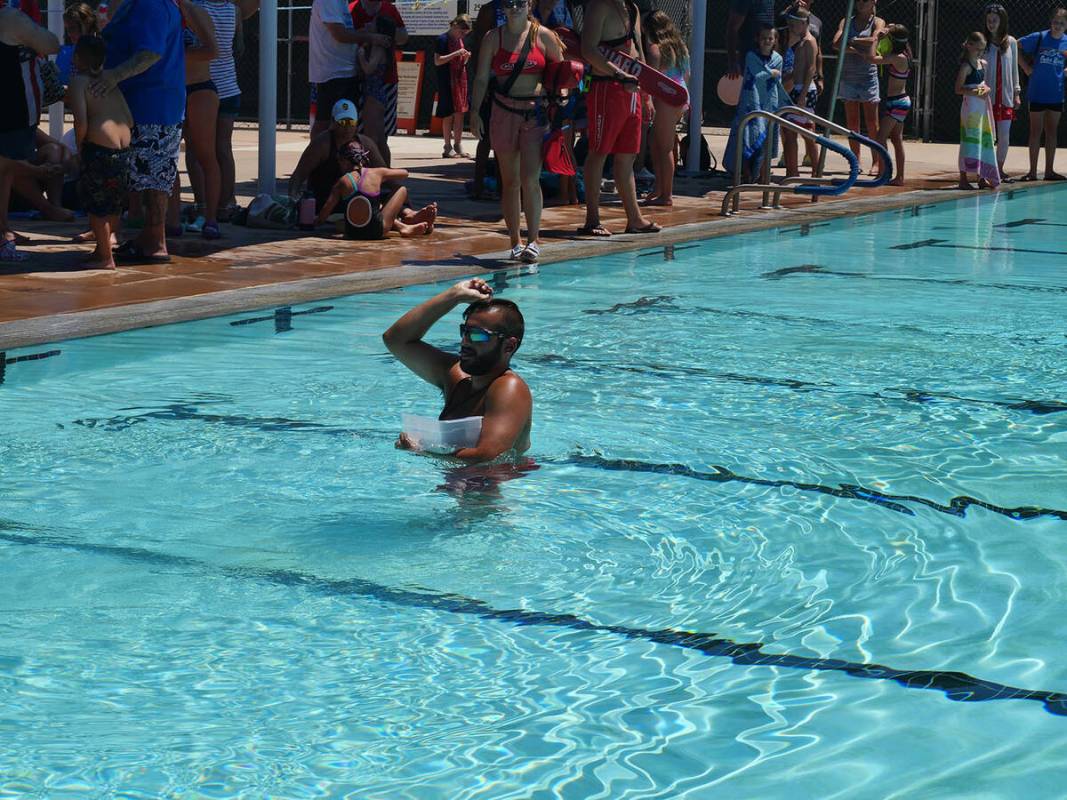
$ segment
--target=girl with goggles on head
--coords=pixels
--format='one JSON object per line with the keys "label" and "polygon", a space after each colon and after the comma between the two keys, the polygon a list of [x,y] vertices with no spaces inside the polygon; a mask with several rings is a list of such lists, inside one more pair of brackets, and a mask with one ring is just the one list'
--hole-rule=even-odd
{"label": "girl with goggles on head", "polygon": [[[505,16],[505,23],[486,34],[478,51],[478,62],[473,94],[473,109],[480,109],[484,99],[490,97],[491,109],[487,126],[480,113],[472,115],[471,130],[478,139],[488,136],[498,162],[501,184],[501,201],[510,241],[510,258],[530,263],[537,262],[540,252],[539,234],[543,200],[540,185],[543,141],[547,130],[543,101],[543,77],[547,63],[562,61],[562,46],[556,34],[531,17],[526,0],[499,0]],[[525,211],[528,241],[522,244],[520,215]]]}

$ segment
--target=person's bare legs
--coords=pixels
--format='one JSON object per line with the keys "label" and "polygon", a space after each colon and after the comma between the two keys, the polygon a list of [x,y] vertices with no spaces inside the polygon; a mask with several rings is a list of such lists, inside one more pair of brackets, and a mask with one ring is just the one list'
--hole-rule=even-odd
{"label": "person's bare legs", "polygon": [[497,150],[496,155],[500,178],[500,197],[503,214],[510,241],[510,248],[514,248],[521,243],[521,206],[522,180],[520,154],[518,151],[504,152]]}
{"label": "person's bare legs", "polygon": [[651,130],[651,152],[656,178],[656,187],[653,199],[646,199],[646,205],[673,206],[673,184],[676,165],[675,158],[676,126],[684,111],[683,109],[656,102],[655,107],[656,111]]}
{"label": "person's bare legs", "polygon": [[407,187],[399,187],[382,208],[383,231],[397,230],[402,237],[408,237],[429,234],[433,229],[432,223],[425,221],[409,224],[399,221],[399,215],[407,198]]}
{"label": "person's bare legs", "polygon": [[20,236],[10,228],[8,217],[9,200],[13,182],[13,162],[5,157],[0,157],[0,240],[17,242],[24,241],[24,237]]}
{"label": "person's bare legs", "polygon": [[521,142],[521,150],[519,154],[523,209],[527,228],[527,243],[539,243],[540,226],[543,207],[543,197],[540,185],[540,177],[542,162],[542,147],[540,137],[535,142],[529,137],[522,137]]}
{"label": "person's bare legs", "polygon": [[1064,177],[1055,172],[1054,165],[1057,141],[1058,126],[1062,112],[1046,111],[1044,122],[1045,148],[1045,180],[1053,179],[1060,180]]}
{"label": "person's bare legs", "polygon": [[74,213],[49,201],[40,188],[57,174],[62,178],[62,167],[57,165],[35,165],[24,162],[13,162],[12,173],[12,189],[44,218],[49,221],[68,222],[74,220]]}
{"label": "person's bare legs", "polygon": [[488,168],[491,146],[488,133],[488,126],[485,126],[485,131],[478,142],[475,153],[475,166],[472,191],[472,196],[476,199],[480,199],[484,193],[484,184]]}
{"label": "person's bare legs", "polygon": [[385,109],[377,99],[367,96],[364,100],[362,112],[363,132],[377,144],[387,167],[391,164],[391,153],[388,146],[388,139],[384,131],[384,119]]}
{"label": "person's bare legs", "polygon": [[173,231],[177,231],[181,226],[181,191],[180,176],[176,176],[172,189],[168,196],[168,200],[166,213],[165,226]]}
{"label": "person's bare legs", "polygon": [[905,148],[903,142],[903,123],[896,122],[891,134],[891,138],[893,145],[896,164],[894,177],[890,183],[895,186],[904,186],[905,160]]}
{"label": "person's bare legs", "polygon": [[464,158],[469,156],[463,149],[462,143],[464,130],[465,114],[457,111],[453,116],[453,148],[457,154]]}
{"label": "person's bare legs", "polygon": [[793,177],[799,175],[797,134],[793,131],[782,128],[782,138],[783,150],[786,168],[786,177]]}
{"label": "person's bare legs", "polygon": [[235,118],[231,116],[219,115],[217,119],[215,146],[216,157],[219,167],[220,183],[219,202],[222,207],[236,206],[235,187],[235,163],[233,153],[232,140]]}
{"label": "person's bare legs", "polygon": [[[844,103],[846,122],[846,127],[850,130],[856,133],[860,132],[861,103],[857,101],[847,100]],[[859,142],[849,139],[849,146],[853,153],[858,159],[861,154],[861,148]]]}
{"label": "person's bare legs", "polygon": [[452,124],[455,114],[442,117],[443,154],[444,157],[448,157],[448,154],[452,146]]}
{"label": "person's bare legs", "polygon": [[145,256],[167,255],[165,227],[168,193],[154,190],[146,190],[141,193],[141,201],[144,213],[144,226],[134,243]]}
{"label": "person's bare legs", "polygon": [[93,269],[115,269],[116,267],[112,254],[111,242],[111,228],[110,221],[115,218],[90,214],[89,221],[96,243],[93,254],[82,263],[85,267]]}
{"label": "person's bare legs", "polygon": [[1026,177],[1032,180],[1037,180],[1037,165],[1041,147],[1041,137],[1045,123],[1045,117],[1048,112],[1040,111],[1037,112],[1031,111],[1029,115],[1030,121],[1028,142],[1029,152],[1029,171]]}
{"label": "person's bare legs", "polygon": [[[890,116],[886,115],[881,117],[876,139],[885,148],[889,141],[894,135],[898,126],[897,121]],[[901,169],[902,167],[898,152],[896,161],[897,173],[898,177],[902,175]],[[876,156],[875,166],[880,174],[882,168],[881,163],[882,160],[880,156]],[[894,179],[891,185],[902,185],[902,180],[898,181]],[[894,148],[897,144],[894,140]]]}
{"label": "person's bare legs", "polygon": [[584,230],[591,231],[602,229],[599,206],[601,190],[601,184],[604,168],[608,155],[589,151],[586,158],[584,168],[585,193],[586,197],[586,217]]}
{"label": "person's bare legs", "polygon": [[217,92],[201,90],[188,95],[187,102],[186,135],[187,146],[192,149],[203,176],[202,194],[204,205],[205,225],[217,225],[218,210],[221,185],[219,167],[216,155],[216,129],[219,101]]}
{"label": "person's bare legs", "polygon": [[[867,137],[872,139],[877,137],[879,129],[879,103],[875,102],[865,102],[861,104]],[[879,171],[879,158],[872,153],[872,166],[869,174],[874,175]]]}
{"label": "person's bare legs", "polygon": [[1010,144],[1010,136],[1011,120],[1001,120],[996,122],[996,129],[997,135],[996,140],[998,169],[1002,179],[1006,179],[1010,176],[1006,175],[1004,168]]}
{"label": "person's bare legs", "polygon": [[634,166],[636,159],[636,154],[614,154],[614,175],[616,190],[620,197],[627,217],[627,232],[638,231],[655,227],[655,223],[643,216],[636,195],[636,186],[634,174]]}
{"label": "person's bare legs", "polygon": [[45,193],[50,202],[56,206],[61,206],[64,180],[66,169],[64,163],[64,148],[59,143],[49,143],[37,148],[37,164],[51,166],[50,174],[41,181]]}

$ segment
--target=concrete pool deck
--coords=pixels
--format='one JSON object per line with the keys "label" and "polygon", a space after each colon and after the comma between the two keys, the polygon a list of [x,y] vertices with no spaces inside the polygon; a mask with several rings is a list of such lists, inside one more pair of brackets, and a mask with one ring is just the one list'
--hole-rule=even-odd
{"label": "concrete pool deck", "polygon": [[[516,268],[503,258],[508,242],[497,203],[470,201],[463,192],[463,180],[471,176],[472,161],[442,159],[440,138],[398,135],[390,140],[395,163],[411,172],[408,185],[415,207],[436,199],[441,210],[435,234],[415,239],[390,238],[385,242],[351,242],[319,232],[267,231],[226,225],[222,241],[208,242],[189,234],[171,241],[172,264],[120,268],[114,271],[84,270],[78,266],[93,246],[72,244],[69,238],[87,227],[84,217],[73,223],[52,223],[12,218],[12,226],[31,240],[19,249],[32,256],[26,263],[0,265],[0,350],[143,327]],[[782,196],[784,209],[758,212],[759,195],[747,196],[739,216],[724,218],[718,214],[724,192],[709,178],[679,180],[674,208],[648,211],[665,229],[657,235],[618,235],[605,239],[578,237],[573,231],[584,220],[584,206],[548,208],[543,215],[543,264],[787,225],[802,225],[852,215],[956,199],[973,194],[955,189],[957,146],[908,142],[907,186],[854,191],[814,203],[801,196]],[[253,193],[257,154],[255,129],[235,131],[239,202],[247,203]],[[278,174],[287,178],[307,141],[306,132],[278,132]],[[616,196],[610,195],[602,217],[610,229],[621,230],[623,215]],[[1026,150],[1013,148],[1006,171],[1018,175],[1026,170]],[[720,154],[726,145],[722,131],[705,129],[713,153]]]}

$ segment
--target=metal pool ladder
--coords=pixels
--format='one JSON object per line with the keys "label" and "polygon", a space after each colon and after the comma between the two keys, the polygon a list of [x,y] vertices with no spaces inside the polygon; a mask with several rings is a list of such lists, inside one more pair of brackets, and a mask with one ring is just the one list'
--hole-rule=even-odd
{"label": "metal pool ladder", "polygon": [[[780,197],[784,193],[811,195],[813,203],[821,196],[834,196],[843,194],[853,187],[874,188],[885,185],[890,179],[893,169],[892,161],[886,148],[874,140],[818,116],[806,109],[795,106],[785,106],[774,112],[755,110],[744,116],[737,129],[742,132],[751,120],[762,117],[768,120],[769,126],[763,149],[760,182],[753,184],[741,184],[743,146],[736,147],[734,170],[734,183],[723,199],[721,210],[722,216],[731,216],[739,211],[741,193],[746,192],[762,192],[761,209],[781,209]],[[815,141],[819,146],[843,156],[849,164],[848,178],[798,177],[785,178],[781,183],[771,183],[771,146],[776,125],[794,132],[806,139]],[[839,134],[868,147],[880,158],[881,170],[875,179],[859,179],[859,161],[849,148],[832,140],[825,134],[818,134],[791,121],[783,118],[784,114],[805,117],[829,133]]]}

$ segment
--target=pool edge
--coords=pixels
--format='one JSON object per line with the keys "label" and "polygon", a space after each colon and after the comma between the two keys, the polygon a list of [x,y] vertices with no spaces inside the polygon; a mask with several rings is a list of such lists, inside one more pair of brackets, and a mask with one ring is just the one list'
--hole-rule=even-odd
{"label": "pool edge", "polygon": [[[9,350],[136,329],[229,315],[236,313],[459,278],[501,270],[500,253],[491,253],[458,263],[390,267],[370,271],[297,280],[131,304],[50,315],[0,324],[0,351]],[[623,234],[607,239],[554,242],[541,260],[541,265],[753,232],[974,198],[976,193],[958,190],[917,190],[894,195],[861,198],[800,208],[780,209],[727,218],[716,216],[709,220],[670,227],[652,237],[646,234]]]}

